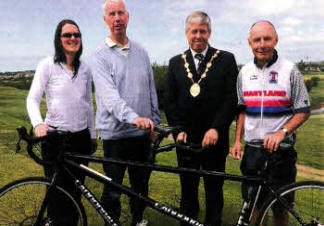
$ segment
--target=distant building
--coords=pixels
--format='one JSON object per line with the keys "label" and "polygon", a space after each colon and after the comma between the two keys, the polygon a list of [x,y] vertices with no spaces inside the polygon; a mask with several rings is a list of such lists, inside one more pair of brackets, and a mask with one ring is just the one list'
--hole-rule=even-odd
{"label": "distant building", "polygon": [[321,71],[320,67],[316,66],[306,66],[304,69],[305,72],[321,72]]}

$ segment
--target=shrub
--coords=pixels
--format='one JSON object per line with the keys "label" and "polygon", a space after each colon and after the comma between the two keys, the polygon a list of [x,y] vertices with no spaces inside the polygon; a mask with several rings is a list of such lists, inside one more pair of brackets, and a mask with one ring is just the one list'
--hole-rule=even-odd
{"label": "shrub", "polygon": [[157,92],[159,107],[160,111],[161,110],[165,109],[163,108],[164,98],[163,100],[164,92],[165,80],[168,68],[168,66],[164,65],[159,65],[155,63],[154,62],[152,66],[154,77],[155,83],[155,87]]}
{"label": "shrub", "polygon": [[320,81],[320,78],[316,76],[314,76],[311,78],[312,84],[312,86],[315,87],[317,86],[319,81]]}
{"label": "shrub", "polygon": [[314,83],[310,80],[306,80],[305,82],[305,86],[306,86],[308,92],[310,92],[312,88],[313,84]]}

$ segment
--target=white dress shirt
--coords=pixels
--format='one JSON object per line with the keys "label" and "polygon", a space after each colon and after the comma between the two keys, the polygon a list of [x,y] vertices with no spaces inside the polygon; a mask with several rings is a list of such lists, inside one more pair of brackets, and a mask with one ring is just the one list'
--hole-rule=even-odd
{"label": "white dress shirt", "polygon": [[[194,60],[196,70],[198,70],[198,66],[199,60],[194,56],[199,53],[190,48],[192,55],[192,56]],[[205,58],[208,50],[208,46],[207,46],[201,53]]]}

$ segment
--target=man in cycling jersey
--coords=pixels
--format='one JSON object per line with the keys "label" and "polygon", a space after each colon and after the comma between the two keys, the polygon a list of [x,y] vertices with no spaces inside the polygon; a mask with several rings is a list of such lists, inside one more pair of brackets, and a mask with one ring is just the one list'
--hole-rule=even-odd
{"label": "man in cycling jersey", "polygon": [[[231,153],[235,159],[239,159],[241,156],[242,145],[241,140],[244,133],[245,144],[244,155],[241,164],[241,170],[244,175],[254,175],[258,174],[264,163],[266,153],[258,148],[252,147],[251,143],[256,140],[263,140],[263,147],[273,153],[268,161],[267,178],[270,183],[275,186],[280,186],[294,182],[296,177],[296,165],[297,154],[293,147],[296,141],[296,129],[306,121],[310,115],[310,104],[308,94],[304,84],[302,76],[295,65],[287,60],[280,57],[275,49],[278,40],[278,36],[272,23],[268,21],[258,21],[252,25],[248,41],[254,55],[254,61],[248,63],[240,71],[237,82],[237,86],[239,113],[237,120],[235,140]],[[273,209],[274,215],[274,221],[276,225],[286,225],[288,220],[288,214],[279,207],[275,205]],[[242,188],[242,193],[243,197],[246,201],[250,201],[254,191],[253,187],[243,183]],[[280,143],[291,145],[290,151],[283,151],[279,146]],[[263,201],[267,192],[262,191],[259,204]],[[254,216],[257,217],[259,206],[258,204]],[[293,197],[290,197],[290,202],[293,203]]]}

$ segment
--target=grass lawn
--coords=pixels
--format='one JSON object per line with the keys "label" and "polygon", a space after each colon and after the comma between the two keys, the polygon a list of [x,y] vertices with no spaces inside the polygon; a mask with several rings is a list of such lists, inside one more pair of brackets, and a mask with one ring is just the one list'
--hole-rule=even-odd
{"label": "grass lawn", "polygon": [[319,74],[321,75],[304,75],[304,80],[308,80],[312,78],[313,77],[317,77],[321,80],[318,83],[317,87],[312,87],[312,88],[309,94],[310,94],[310,101],[312,105],[312,108],[319,108],[321,103],[324,103],[324,74]]}
{"label": "grass lawn", "polygon": [[[17,138],[15,128],[22,125],[29,128],[29,122],[25,108],[25,102],[27,91],[13,88],[0,86],[0,187],[11,181],[28,176],[34,176],[43,174],[42,168],[33,162],[26,154],[25,149],[19,154],[13,155]],[[298,154],[298,163],[314,167],[320,169],[324,169],[323,154],[323,141],[324,135],[323,128],[324,124],[323,115],[313,115],[298,131],[298,142],[296,146]],[[150,184],[150,193],[151,197],[163,203],[168,203],[173,206],[179,206],[180,189],[178,176],[176,175],[154,172],[151,177]],[[233,182],[225,182],[224,188],[225,204],[223,213],[224,225],[228,225],[232,224],[236,221],[241,203],[240,184]],[[153,210],[147,209],[144,216],[151,222],[151,225],[166,226],[178,225],[177,221],[165,217]],[[174,152],[158,156],[158,163],[162,165],[171,165],[176,166],[176,157]],[[233,174],[240,174],[239,169],[239,161],[235,161],[230,156],[227,160],[227,172]],[[319,82],[318,86],[313,88],[310,94],[311,98],[315,98],[323,101],[323,92],[324,80]],[[89,204],[85,203],[88,214],[89,225],[101,225],[100,221],[89,207]],[[94,193],[99,199],[103,187],[87,179],[86,184]],[[204,217],[205,208],[203,204],[204,195],[202,183],[201,182],[199,198],[201,203],[200,220]],[[123,196],[123,213],[129,213],[127,206],[128,199]],[[91,164],[92,167],[100,171],[103,171],[100,165]],[[234,137],[234,126],[232,126],[231,135],[231,145]],[[102,152],[100,149],[95,155],[102,156]],[[129,219],[130,215],[124,214],[123,219]],[[128,184],[127,176],[124,184]]]}

